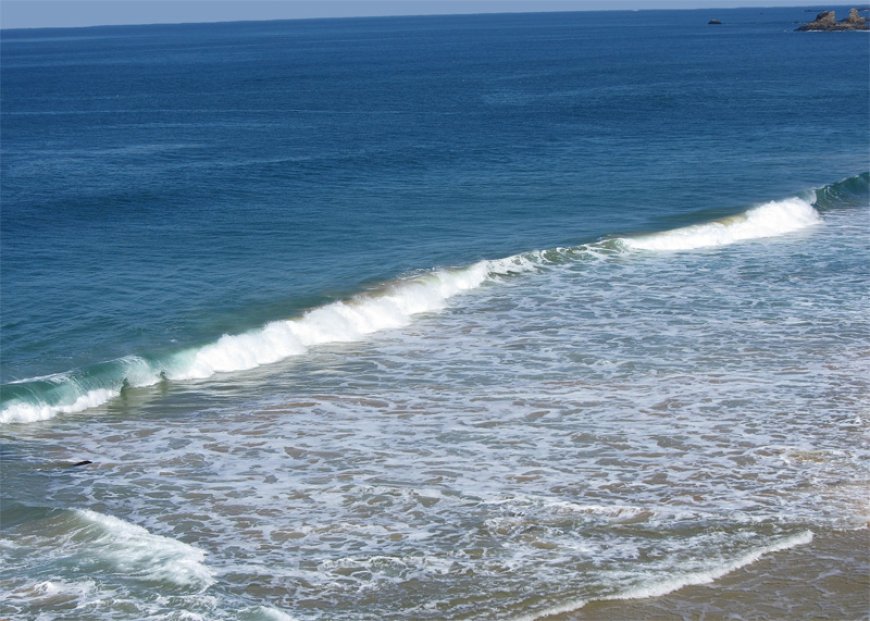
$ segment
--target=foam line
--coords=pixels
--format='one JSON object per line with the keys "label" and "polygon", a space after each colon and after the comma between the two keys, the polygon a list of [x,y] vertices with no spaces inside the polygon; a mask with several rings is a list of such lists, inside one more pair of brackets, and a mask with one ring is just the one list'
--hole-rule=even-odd
{"label": "foam line", "polygon": [[213,572],[204,564],[205,553],[200,549],[171,538],[153,534],[144,528],[115,517],[89,510],[75,510],[76,515],[85,523],[84,531],[91,539],[88,544],[88,553],[94,555],[126,575],[148,581],[169,582],[179,585],[205,588],[214,582]]}
{"label": "foam line", "polygon": [[247,370],[306,353],[310,348],[325,344],[358,341],[373,333],[405,326],[418,314],[441,311],[452,297],[476,288],[494,277],[537,269],[534,258],[519,255],[498,260],[483,260],[463,269],[439,270],[389,283],[380,290],[312,309],[299,318],[270,322],[260,329],[236,335],[225,335],[211,344],[177,353],[162,361],[149,361],[139,357],[131,356],[101,365],[109,369],[101,373],[59,374],[29,381],[42,387],[42,392],[20,381],[17,387],[27,394],[22,397],[10,399],[0,414],[0,423],[25,423],[47,420],[59,414],[73,413],[99,406],[120,395],[125,385],[139,387],[152,385],[166,378],[174,380],[206,379],[217,373]]}
{"label": "foam line", "polygon": [[756,562],[766,555],[810,543],[814,539],[811,531],[804,531],[795,535],[783,538],[769,545],[748,552],[732,560],[705,570],[671,576],[666,579],[653,581],[646,585],[635,587],[614,595],[588,600],[577,599],[530,615],[518,617],[513,621],[535,621],[557,615],[571,613],[584,607],[591,601],[605,601],[639,599],[659,597],[688,586],[710,583],[732,572]]}
{"label": "foam line", "polygon": [[643,236],[621,238],[621,242],[629,249],[661,251],[679,251],[722,246],[746,240],[778,236],[787,234],[820,223],[822,218],[809,202],[800,198],[794,197],[785,200],[769,202],[737,215],[711,222],[689,226]]}
{"label": "foam line", "polygon": [[[605,260],[616,254],[636,250],[673,251],[715,247],[746,240],[782,235],[821,223],[819,212],[805,199],[794,197],[761,205],[740,214],[719,220],[647,235],[608,239],[575,247],[530,252],[496,260],[483,260],[462,269],[439,270],[389,283],[379,290],[313,309],[298,318],[270,322],[261,328],[241,334],[228,334],[207,345],[178,352],[161,360],[149,360],[136,356],[130,356],[75,372],[20,381],[3,386],[6,397],[0,413],[0,424],[37,422],[99,406],[120,395],[125,386],[143,387],[165,379],[182,380],[206,379],[218,373],[247,370],[306,353],[310,348],[331,343],[358,341],[373,333],[405,326],[418,314],[441,311],[454,296],[472,290],[501,275],[536,270],[547,264],[591,258]],[[866,194],[867,178],[865,174],[816,191],[833,195],[862,196]]]}

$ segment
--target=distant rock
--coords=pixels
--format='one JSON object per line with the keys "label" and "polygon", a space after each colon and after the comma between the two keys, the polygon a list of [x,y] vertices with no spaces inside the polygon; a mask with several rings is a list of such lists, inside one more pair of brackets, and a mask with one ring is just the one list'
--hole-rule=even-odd
{"label": "distant rock", "polygon": [[849,13],[848,17],[841,21],[837,22],[835,11],[831,10],[818,13],[815,20],[801,26],[796,29],[798,31],[837,31],[860,30],[870,30],[865,18],[860,16],[858,9],[852,8]]}

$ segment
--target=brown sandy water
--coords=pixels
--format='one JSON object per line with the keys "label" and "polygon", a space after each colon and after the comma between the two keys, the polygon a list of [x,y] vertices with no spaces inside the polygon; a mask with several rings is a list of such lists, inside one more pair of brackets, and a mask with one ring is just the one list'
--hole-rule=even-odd
{"label": "brown sandy water", "polygon": [[547,617],[547,621],[662,621],[767,620],[771,621],[809,619],[840,621],[855,621],[870,619],[870,529],[853,531],[817,533],[811,543],[766,556],[757,562],[733,572],[709,584],[690,586],[660,597],[631,600],[596,601],[575,612]]}

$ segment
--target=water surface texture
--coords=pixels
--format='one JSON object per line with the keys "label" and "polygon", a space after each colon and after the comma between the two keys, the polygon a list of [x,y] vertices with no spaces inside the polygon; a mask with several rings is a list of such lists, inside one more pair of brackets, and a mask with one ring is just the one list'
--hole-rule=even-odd
{"label": "water surface texture", "polygon": [[[717,10],[722,26],[708,26],[705,10],[385,18],[2,32],[2,327],[0,616],[12,619],[361,619],[537,619],[604,601],[661,596],[687,585],[707,584],[796,547],[866,527],[868,382],[870,376],[868,39],[865,33],[793,33],[805,9]],[[865,590],[836,612],[861,618],[869,605]]]}

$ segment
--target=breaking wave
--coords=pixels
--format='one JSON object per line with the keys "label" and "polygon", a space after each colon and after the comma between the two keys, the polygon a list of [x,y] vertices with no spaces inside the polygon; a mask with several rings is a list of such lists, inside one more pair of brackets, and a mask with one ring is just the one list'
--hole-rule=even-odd
{"label": "breaking wave", "polygon": [[[143,527],[113,516],[87,509],[61,509],[25,505],[13,502],[3,508],[3,522],[8,527],[26,525],[28,532],[17,541],[7,540],[6,545],[16,546],[19,541],[25,551],[35,545],[47,551],[50,558],[63,560],[74,572],[79,581],[70,585],[101,584],[118,580],[148,583],[182,592],[202,592],[215,582],[214,572],[206,564],[206,551],[170,537],[153,533]],[[31,596],[50,595],[60,587],[61,583],[46,581],[29,588]],[[44,559],[31,559],[38,565]]]}
{"label": "breaking wave", "polygon": [[371,334],[405,326],[417,315],[443,310],[451,298],[512,274],[532,272],[553,264],[583,260],[607,260],[610,256],[638,251],[681,251],[717,247],[742,241],[779,236],[822,223],[820,211],[868,204],[870,173],[864,173],[818,189],[805,198],[796,197],[770,202],[722,219],[650,234],[609,238],[573,247],[534,251],[496,260],[484,260],[463,268],[436,270],[387,283],[377,290],[315,308],[296,318],[269,322],[259,329],[237,334],[228,334],[211,343],[160,357],[130,356],[63,373],[5,384],[0,405],[0,423],[30,423],[97,407],[121,395],[128,387],[145,387],[172,380],[202,380],[219,373],[243,371],[306,353],[310,348],[325,344],[358,341]]}
{"label": "breaking wave", "polygon": [[217,373],[242,371],[303,354],[313,347],[326,344],[358,341],[373,333],[405,326],[418,314],[441,311],[450,299],[460,293],[474,289],[493,278],[535,269],[533,262],[523,255],[499,260],[484,260],[462,269],[439,270],[389,283],[379,290],[313,309],[298,318],[271,322],[259,329],[235,335],[225,335],[211,344],[178,352],[161,359],[130,356],[84,369],[7,384],[3,387],[4,401],[0,416],[0,424],[43,421],[61,414],[74,413],[98,406],[120,395],[128,387],[145,387],[171,380],[205,379]]}
{"label": "breaking wave", "polygon": [[668,231],[635,237],[629,237],[622,240],[626,247],[630,249],[664,251],[687,250],[716,247],[747,240],[784,235],[820,223],[821,219],[819,212],[806,200],[799,198],[791,198],[786,200],[770,202],[739,214],[711,222],[679,228]]}
{"label": "breaking wave", "polygon": [[214,582],[213,572],[205,565],[205,552],[195,547],[168,537],[153,534],[144,528],[115,517],[89,510],[74,510],[84,525],[76,537],[78,541],[87,540],[87,554],[100,560],[125,575],[147,581],[172,583],[180,586],[205,588]]}

